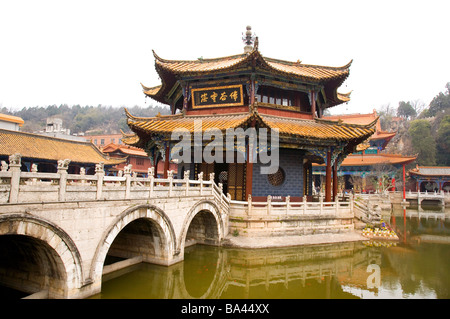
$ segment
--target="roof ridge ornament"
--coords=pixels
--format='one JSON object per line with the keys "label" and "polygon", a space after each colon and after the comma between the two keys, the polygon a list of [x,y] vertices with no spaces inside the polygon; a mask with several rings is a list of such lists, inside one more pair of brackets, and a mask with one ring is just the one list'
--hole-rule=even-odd
{"label": "roof ridge ornament", "polygon": [[247,26],[245,35],[245,37],[243,33],[242,41],[246,44],[244,48],[244,53],[248,53],[247,54],[253,51],[254,49],[253,44],[255,44],[255,48],[257,48],[258,42],[257,38],[253,33],[252,35],[251,26]]}

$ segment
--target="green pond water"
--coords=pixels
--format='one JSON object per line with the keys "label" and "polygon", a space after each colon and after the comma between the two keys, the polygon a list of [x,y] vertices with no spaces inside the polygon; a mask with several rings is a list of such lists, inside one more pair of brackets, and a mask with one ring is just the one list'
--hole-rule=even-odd
{"label": "green pond water", "polygon": [[182,299],[186,298],[227,299],[294,299],[305,298],[324,299],[361,298],[365,299],[376,298],[392,299],[413,298],[446,299],[450,298],[450,210],[439,210],[396,209],[383,219],[397,229],[400,236],[400,241],[378,241],[354,242],[271,249],[236,249],[197,245],[187,248],[184,261],[169,267],[147,264],[139,264],[104,276],[101,293],[90,298],[96,299],[127,298],[140,299],[147,298]]}

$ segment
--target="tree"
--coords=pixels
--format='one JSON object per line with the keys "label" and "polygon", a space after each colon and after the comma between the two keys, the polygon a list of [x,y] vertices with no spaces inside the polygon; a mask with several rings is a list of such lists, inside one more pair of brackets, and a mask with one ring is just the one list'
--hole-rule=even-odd
{"label": "tree", "polygon": [[399,106],[397,109],[397,116],[402,117],[406,119],[414,118],[417,114],[410,102],[406,102],[402,101],[400,103],[399,101]]}
{"label": "tree", "polygon": [[447,91],[444,93],[441,92],[435,97],[433,99],[430,103],[429,108],[427,114],[429,117],[434,116],[439,112],[441,112],[450,109],[450,82],[448,82],[445,87]]}
{"label": "tree", "polygon": [[410,123],[410,127],[408,131],[411,138],[412,147],[414,152],[418,154],[417,161],[418,164],[428,166],[436,165],[436,144],[435,140],[431,134],[431,125],[429,121],[425,120],[415,120]]}
{"label": "tree", "polygon": [[436,155],[437,164],[439,165],[450,166],[450,115],[446,115],[441,121],[438,129],[436,141],[437,146],[436,147],[437,152]]}

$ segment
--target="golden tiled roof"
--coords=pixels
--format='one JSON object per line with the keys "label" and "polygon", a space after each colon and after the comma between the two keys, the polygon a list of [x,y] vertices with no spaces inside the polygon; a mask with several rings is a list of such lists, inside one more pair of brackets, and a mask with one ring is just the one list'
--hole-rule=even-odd
{"label": "golden tiled roof", "polygon": [[203,132],[209,128],[216,128],[222,131],[228,128],[232,128],[240,126],[250,118],[252,114],[246,113],[211,115],[185,115],[181,114],[160,116],[149,118],[141,117],[133,117],[126,109],[126,113],[128,117],[128,125],[133,130],[138,130],[148,132],[156,132],[162,134],[171,134],[176,128],[187,129],[190,133],[194,133],[194,124],[201,126]]}
{"label": "golden tiled roof", "polygon": [[209,128],[216,128],[224,131],[229,128],[243,127],[250,119],[254,119],[258,121],[265,127],[273,129],[278,129],[281,137],[285,137],[306,138],[310,140],[347,141],[354,141],[358,140],[358,143],[366,139],[375,132],[374,128],[375,122],[365,125],[347,124],[319,119],[309,120],[305,119],[291,118],[255,113],[216,114],[214,115],[186,115],[180,114],[146,118],[133,117],[126,109],[129,127],[138,134],[125,136],[124,142],[131,145],[138,145],[140,135],[155,134],[168,135],[178,128],[183,128],[192,133],[194,133],[194,123],[201,124],[202,132]]}
{"label": "golden tiled roof", "polygon": [[174,74],[199,74],[220,71],[238,67],[252,62],[258,60],[260,66],[268,69],[286,74],[286,75],[299,77],[311,81],[321,81],[347,77],[349,72],[349,68],[352,62],[351,60],[347,65],[340,67],[334,67],[304,64],[300,62],[292,62],[264,57],[260,53],[256,48],[250,53],[211,59],[205,59],[201,58],[196,60],[167,60],[161,58],[153,51],[156,62],[156,67]]}
{"label": "golden tiled roof", "polygon": [[[165,96],[180,76],[201,76],[221,72],[232,72],[240,68],[247,68],[252,65],[256,64],[258,68],[267,72],[291,79],[296,79],[301,81],[317,83],[330,83],[330,92],[335,91],[338,86],[347,78],[352,61],[341,67],[335,67],[304,64],[299,61],[293,62],[263,57],[256,47],[249,53],[236,55],[219,58],[209,59],[200,58],[196,60],[169,60],[160,58],[153,50],[155,61],[155,67],[162,80],[162,85],[151,87],[146,87],[141,83],[144,94],[162,103],[166,103]],[[330,94],[329,98],[331,106],[350,101],[350,93],[343,94],[338,92]]]}
{"label": "golden tiled roof", "polygon": [[121,159],[110,159],[104,154],[99,151],[92,143],[69,140],[57,138],[41,135],[0,129],[0,155],[4,155],[8,156],[19,152],[23,158],[32,158],[50,160],[58,160],[69,159],[73,162],[80,163],[88,163],[92,164],[102,162],[106,165],[114,165],[125,161]]}
{"label": "golden tiled roof", "polygon": [[311,139],[324,139],[342,141],[357,139],[366,138],[373,134],[375,130],[373,126],[376,123],[371,123],[367,125],[362,125],[348,124],[320,119],[309,120],[303,119],[287,118],[262,114],[260,115],[262,119],[270,128],[278,128],[280,134],[293,135]]}

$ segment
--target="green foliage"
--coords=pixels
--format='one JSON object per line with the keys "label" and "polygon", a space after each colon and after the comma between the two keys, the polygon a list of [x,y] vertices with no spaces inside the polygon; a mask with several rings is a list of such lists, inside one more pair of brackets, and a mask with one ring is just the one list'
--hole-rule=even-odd
{"label": "green foliage", "polygon": [[448,90],[444,93],[441,92],[430,102],[429,109],[427,110],[427,114],[429,117],[434,116],[439,112],[445,112],[445,111],[450,109],[450,83],[449,81],[446,85],[446,90]]}
{"label": "green foliage", "polygon": [[413,149],[418,155],[417,160],[417,164],[421,165],[428,166],[436,165],[436,143],[434,138],[431,134],[431,125],[429,121],[425,120],[415,120],[410,123],[410,127],[408,131],[410,136]]}
{"label": "green foliage", "polygon": [[402,117],[408,119],[413,118],[417,115],[416,112],[412,106],[410,102],[408,102],[400,101],[397,110],[397,116]]}
{"label": "green foliage", "polygon": [[[36,132],[45,128],[47,118],[52,117],[62,118],[63,122],[63,126],[70,129],[72,133],[93,133],[110,134],[119,133],[121,128],[125,132],[129,131],[126,121],[125,111],[122,107],[118,108],[100,105],[96,106],[86,106],[74,105],[71,107],[67,105],[52,105],[45,107],[35,107],[23,108],[22,110],[14,112],[9,112],[3,107],[1,113],[14,115],[22,118],[25,122],[22,130],[26,132]],[[159,113],[164,114],[170,114],[169,108],[162,106],[151,106],[144,108],[136,106],[127,109],[134,115],[144,117],[151,117],[155,116]]]}
{"label": "green foliage", "polygon": [[446,115],[441,121],[438,129],[436,141],[437,143],[437,148],[436,157],[438,165],[450,166],[450,115]]}

